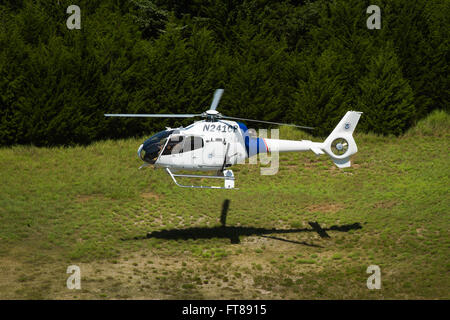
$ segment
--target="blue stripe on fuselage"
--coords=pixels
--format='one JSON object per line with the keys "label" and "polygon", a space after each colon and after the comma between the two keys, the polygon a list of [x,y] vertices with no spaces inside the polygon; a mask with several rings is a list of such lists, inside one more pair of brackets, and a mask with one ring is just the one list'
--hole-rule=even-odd
{"label": "blue stripe on fuselage", "polygon": [[265,153],[267,152],[267,148],[265,143],[263,139],[261,138],[253,138],[249,136],[248,129],[246,125],[240,122],[237,122],[241,131],[242,135],[244,138],[245,146],[247,154],[247,157],[250,157],[259,153]]}

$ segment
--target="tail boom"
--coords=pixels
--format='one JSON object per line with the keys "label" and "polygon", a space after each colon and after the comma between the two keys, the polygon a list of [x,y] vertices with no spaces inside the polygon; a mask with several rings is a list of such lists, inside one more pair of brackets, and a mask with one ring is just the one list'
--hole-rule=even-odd
{"label": "tail boom", "polygon": [[318,155],[325,154],[325,153],[329,155],[337,167],[342,168],[350,167],[351,165],[350,156],[354,154],[358,151],[356,143],[352,135],[362,113],[363,112],[348,111],[324,142],[314,142],[307,140],[296,141],[292,140],[264,139],[263,140],[266,146],[267,152],[293,152],[312,151]]}

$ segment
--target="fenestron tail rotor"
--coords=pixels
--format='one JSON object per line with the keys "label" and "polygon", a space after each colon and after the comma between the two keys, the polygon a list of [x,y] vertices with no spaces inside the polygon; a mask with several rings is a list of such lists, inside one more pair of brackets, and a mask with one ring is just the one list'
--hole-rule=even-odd
{"label": "fenestron tail rotor", "polygon": [[348,149],[349,145],[346,139],[342,138],[337,138],[336,140],[335,138],[331,144],[331,149],[332,151],[335,155],[340,156],[346,153]]}
{"label": "fenestron tail rotor", "polygon": [[218,112],[216,109],[217,108],[223,93],[225,89],[216,89],[210,108],[206,111],[200,114],[105,114],[106,117],[126,117],[159,118],[187,118],[200,117],[207,118],[207,121],[211,121],[213,122],[219,119],[223,119],[238,120],[252,122],[262,123],[276,125],[280,125],[291,126],[304,129],[313,130],[313,127],[303,126],[298,125],[267,121],[250,119],[244,118],[225,116]]}

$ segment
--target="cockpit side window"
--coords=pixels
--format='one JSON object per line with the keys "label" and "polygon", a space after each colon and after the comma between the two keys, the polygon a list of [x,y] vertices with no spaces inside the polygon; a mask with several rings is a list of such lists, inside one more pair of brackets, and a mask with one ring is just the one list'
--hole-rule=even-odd
{"label": "cockpit side window", "polygon": [[183,136],[174,136],[176,137],[171,137],[163,151],[162,155],[166,155],[182,153],[183,151]]}
{"label": "cockpit side window", "polygon": [[204,142],[202,138],[201,137],[193,136],[188,136],[185,141],[184,148],[183,147],[184,152],[187,152],[202,148],[204,147]]}

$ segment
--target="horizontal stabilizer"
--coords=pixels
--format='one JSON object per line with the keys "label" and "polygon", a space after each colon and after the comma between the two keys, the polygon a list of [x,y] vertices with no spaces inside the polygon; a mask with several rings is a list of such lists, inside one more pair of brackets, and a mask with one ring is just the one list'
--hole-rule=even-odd
{"label": "horizontal stabilizer", "polygon": [[320,155],[324,154],[324,151],[322,149],[314,147],[315,148],[311,148],[311,152],[312,150],[316,155]]}

